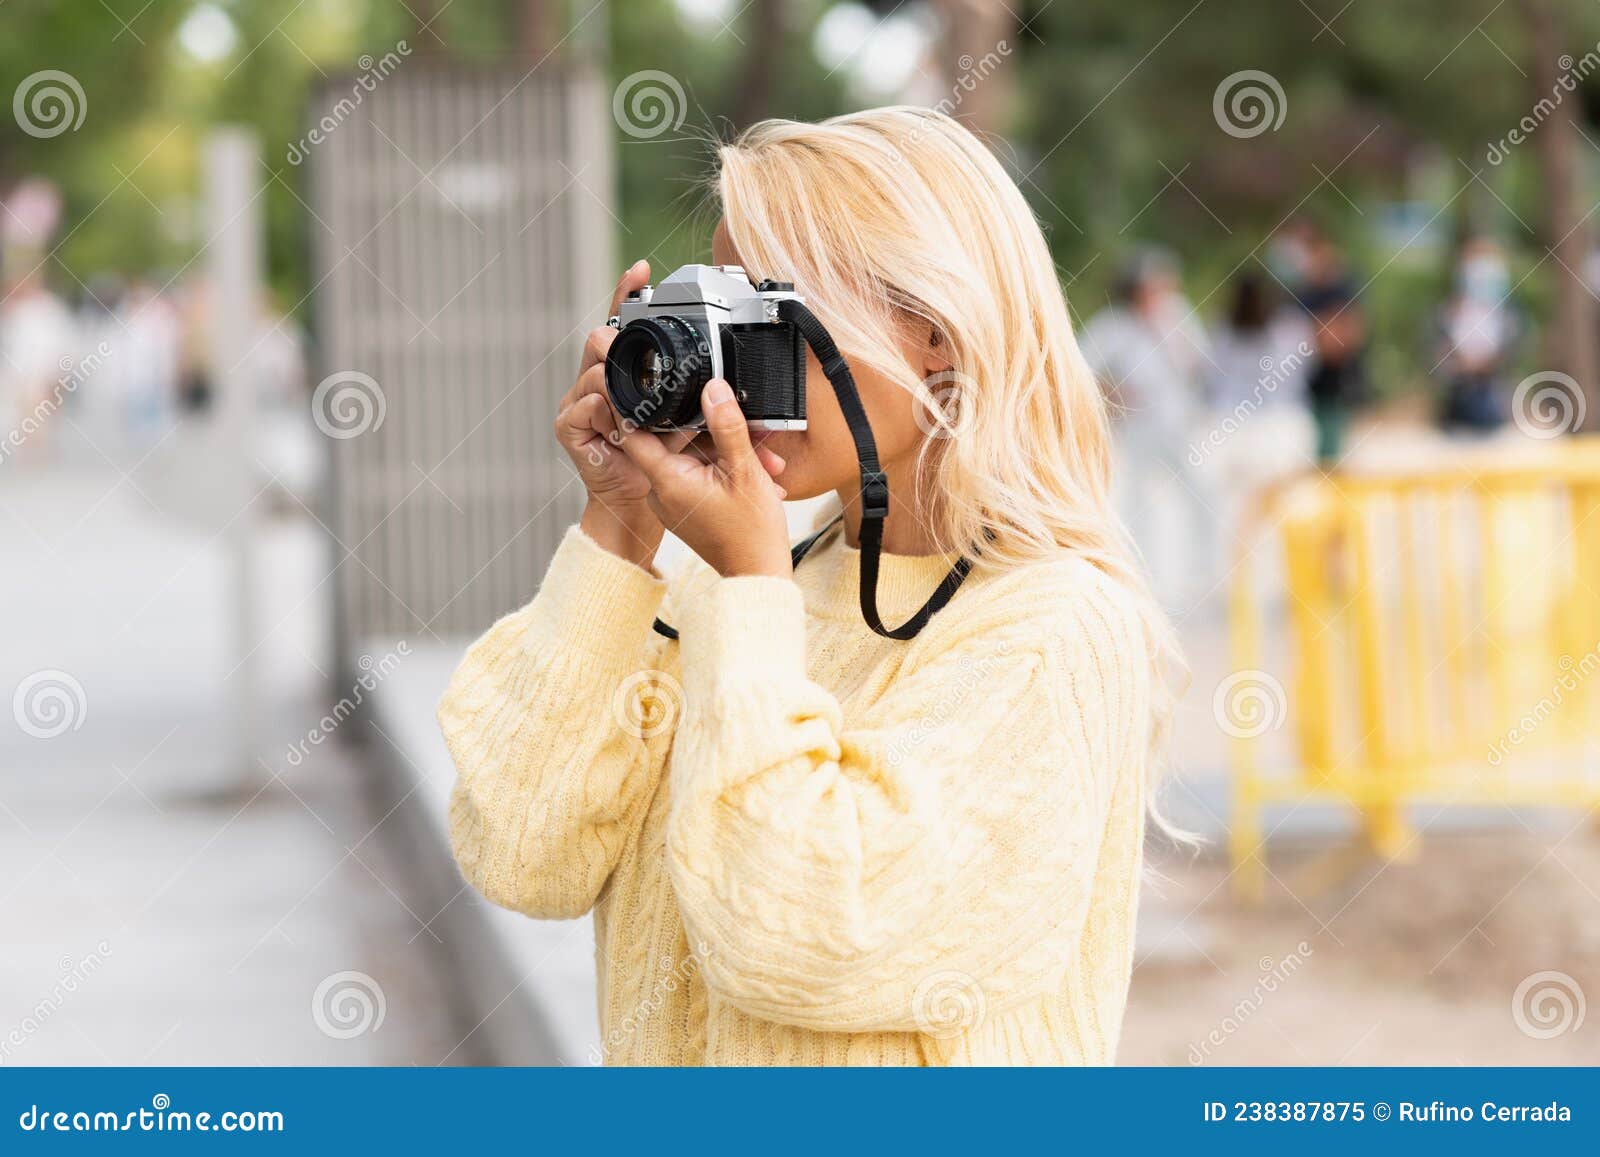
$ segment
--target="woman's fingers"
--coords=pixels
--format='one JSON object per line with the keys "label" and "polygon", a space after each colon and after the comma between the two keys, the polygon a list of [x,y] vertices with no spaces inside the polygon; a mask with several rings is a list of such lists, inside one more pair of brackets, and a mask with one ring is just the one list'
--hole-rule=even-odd
{"label": "woman's fingers", "polygon": [[[618,331],[606,324],[591,330],[586,336],[580,361],[579,382],[567,395],[563,402],[574,401],[583,391],[582,378],[594,368],[603,365],[611,344]],[[609,313],[612,317],[617,313],[622,302],[628,294],[648,284],[650,269],[648,263],[641,259],[624,272],[615,289]]]}
{"label": "woman's fingers", "polygon": [[784,458],[764,446],[758,445],[756,449],[756,456],[769,476],[776,480],[787,464]]}
{"label": "woman's fingers", "polygon": [[718,378],[709,382],[702,393],[702,410],[707,428],[712,437],[722,468],[735,478],[762,469],[751,440],[747,421],[736,402],[731,388],[725,380]]}
{"label": "woman's fingers", "polygon": [[681,472],[681,464],[692,461],[670,451],[658,435],[646,430],[635,429],[624,431],[618,443],[631,460],[639,467],[650,480],[653,488],[659,491],[663,482],[669,483],[676,474]]}
{"label": "woman's fingers", "polygon": [[[780,454],[752,443],[748,426],[726,382],[719,379],[709,383],[701,397],[705,424],[715,446],[717,470],[707,469],[705,458],[684,453],[698,433],[693,430],[674,430],[659,433],[630,427],[625,423],[611,425],[616,443],[650,482],[653,508],[666,519],[669,509],[699,510],[715,491],[727,490],[730,496],[743,492],[748,498],[750,486],[772,485],[780,497],[787,494],[776,480],[787,464]],[[584,405],[604,398],[592,396],[583,400]]]}
{"label": "woman's fingers", "polygon": [[618,331],[608,326],[602,326],[589,331],[585,339],[579,369],[580,378],[594,368],[602,367],[611,344]]}
{"label": "woman's fingers", "polygon": [[586,338],[577,378],[558,403],[558,407],[564,408],[573,404],[586,394],[605,391],[605,358],[616,332],[608,327],[602,327],[591,332]]}
{"label": "woman's fingers", "polygon": [[612,299],[609,315],[616,315],[621,304],[628,294],[647,285],[649,281],[650,267],[647,261],[639,260],[627,269],[619,280]]}
{"label": "woman's fingers", "polygon": [[561,409],[557,419],[557,434],[561,442],[570,448],[579,449],[596,436],[608,436],[615,428],[610,409],[603,395],[587,394]]}
{"label": "woman's fingers", "polygon": [[604,393],[587,393],[582,400],[585,418],[590,427],[598,434],[612,442],[616,442],[616,418]]}
{"label": "woman's fingers", "polygon": [[604,364],[597,364],[588,368],[579,376],[576,386],[577,397],[592,396],[598,396],[603,399],[607,398],[606,373]]}

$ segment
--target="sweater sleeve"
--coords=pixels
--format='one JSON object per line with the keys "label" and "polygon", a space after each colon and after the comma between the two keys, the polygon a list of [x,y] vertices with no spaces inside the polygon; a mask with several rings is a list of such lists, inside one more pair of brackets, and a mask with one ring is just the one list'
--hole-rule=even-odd
{"label": "sweater sleeve", "polygon": [[674,760],[669,855],[675,889],[712,989],[753,1016],[822,1032],[911,1031],[944,1036],[1055,986],[1076,955],[1117,775],[1141,771],[1148,654],[1131,612],[1087,583],[1023,594],[1025,621],[999,610],[970,607],[855,720],[844,720],[837,700],[805,677],[803,613],[798,588],[784,579],[723,579],[682,615],[686,702]]}
{"label": "sweater sleeve", "polygon": [[538,917],[570,918],[592,908],[654,791],[677,715],[675,681],[651,667],[650,626],[664,593],[664,582],[606,551],[574,527],[561,543],[535,599],[499,621],[468,650],[439,704],[438,720],[459,774],[450,802],[449,826],[456,859],[466,879],[491,902]]}

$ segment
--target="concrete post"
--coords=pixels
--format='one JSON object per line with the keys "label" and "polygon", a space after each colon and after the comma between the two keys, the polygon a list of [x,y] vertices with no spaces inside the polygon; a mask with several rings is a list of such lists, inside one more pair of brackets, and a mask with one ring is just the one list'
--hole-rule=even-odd
{"label": "concrete post", "polygon": [[231,596],[230,653],[234,657],[229,692],[233,715],[233,771],[241,788],[263,776],[256,758],[260,750],[262,682],[260,675],[255,556],[253,496],[257,489],[253,436],[256,397],[250,366],[262,280],[263,219],[259,199],[261,176],[259,145],[253,133],[235,126],[213,131],[205,145],[206,254],[210,292],[208,313],[210,369],[214,388],[216,476],[206,480],[217,502],[215,525],[225,533],[229,558]]}

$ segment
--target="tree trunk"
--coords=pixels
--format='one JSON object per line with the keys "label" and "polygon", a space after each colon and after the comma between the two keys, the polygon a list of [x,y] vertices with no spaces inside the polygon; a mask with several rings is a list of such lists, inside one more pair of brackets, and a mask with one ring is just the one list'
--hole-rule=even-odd
{"label": "tree trunk", "polygon": [[975,132],[1003,135],[1009,126],[1015,55],[1019,49],[1017,19],[1008,5],[989,0],[935,0],[944,28],[940,63],[949,87],[947,110]]}
{"label": "tree trunk", "polygon": [[440,18],[442,14],[439,0],[413,0],[410,10],[415,24],[412,40],[420,56],[431,58],[443,56],[446,52],[444,33]]}
{"label": "tree trunk", "polygon": [[[1552,255],[1551,270],[1555,281],[1556,307],[1546,338],[1547,367],[1575,377],[1586,395],[1587,423],[1592,427],[1600,417],[1600,351],[1597,346],[1595,301],[1583,279],[1589,253],[1589,232],[1583,222],[1578,116],[1580,112],[1577,97],[1567,94],[1533,136],[1541,176],[1545,241]],[[1549,0],[1521,0],[1531,48],[1530,81],[1535,105],[1558,91],[1561,74],[1558,61],[1565,46],[1565,30]]]}
{"label": "tree trunk", "polygon": [[517,33],[519,49],[523,55],[539,60],[551,53],[559,41],[560,35],[557,31],[556,18],[562,0],[517,0],[518,24]]}
{"label": "tree trunk", "polygon": [[783,41],[785,26],[782,0],[754,0],[743,22],[744,55],[733,103],[733,113],[736,128],[743,129],[772,115],[774,87],[773,81],[779,66],[779,51]]}

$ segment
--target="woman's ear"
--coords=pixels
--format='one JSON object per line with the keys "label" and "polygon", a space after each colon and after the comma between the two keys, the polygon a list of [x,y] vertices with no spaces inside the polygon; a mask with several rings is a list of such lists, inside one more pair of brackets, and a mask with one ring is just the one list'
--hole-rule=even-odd
{"label": "woman's ear", "polygon": [[947,357],[943,337],[937,329],[930,329],[923,355],[923,376],[927,377],[937,374],[949,372],[952,368],[952,363]]}

